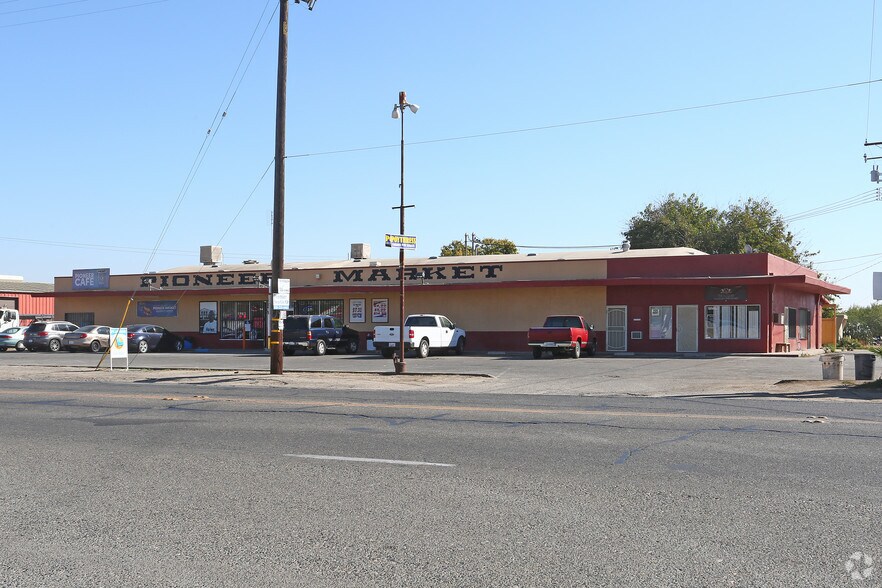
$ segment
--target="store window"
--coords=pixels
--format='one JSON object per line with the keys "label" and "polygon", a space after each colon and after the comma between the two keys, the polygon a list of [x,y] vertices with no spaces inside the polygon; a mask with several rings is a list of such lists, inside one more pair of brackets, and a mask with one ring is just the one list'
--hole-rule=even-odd
{"label": "store window", "polygon": [[219,335],[221,339],[237,339],[262,340],[266,338],[266,323],[267,301],[231,301],[229,302],[220,302]]}
{"label": "store window", "polygon": [[649,313],[649,339],[672,339],[672,306],[651,306]]}
{"label": "store window", "polygon": [[705,309],[705,339],[759,339],[759,327],[760,305],[707,305]]}
{"label": "store window", "polygon": [[343,320],[344,318],[344,301],[341,299],[329,299],[327,300],[297,300],[293,301],[291,307],[294,314],[303,315],[325,314]]}
{"label": "store window", "polygon": [[83,312],[81,313],[65,313],[65,320],[80,326],[95,325],[95,317],[94,312]]}

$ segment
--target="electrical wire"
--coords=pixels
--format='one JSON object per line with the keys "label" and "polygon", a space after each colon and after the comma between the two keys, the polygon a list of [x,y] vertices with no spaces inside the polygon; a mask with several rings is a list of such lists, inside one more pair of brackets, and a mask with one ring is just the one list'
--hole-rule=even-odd
{"label": "electrical wire", "polygon": [[[705,109],[715,108],[752,102],[769,100],[873,84],[882,82],[882,79],[871,80],[777,94],[712,103],[615,116],[581,121],[476,134],[444,138],[408,142],[409,146],[467,140],[512,134],[524,133],[617,121]],[[399,143],[392,144],[309,153],[286,155],[286,159],[316,156],[332,155],[400,147]]]}
{"label": "electrical wire", "polygon": [[238,211],[229,224],[226,229],[216,243],[219,246],[225,237],[231,229],[233,225],[241,214],[248,203],[264,179],[268,172],[273,166],[275,159],[273,158],[250,193],[241,206]]}
{"label": "electrical wire", "polygon": [[819,264],[834,263],[842,261],[848,261],[870,257],[875,257],[882,256],[882,252],[878,253],[864,255],[846,258],[834,259],[836,260],[818,261],[814,262],[815,264]]}
{"label": "electrical wire", "polygon": [[880,196],[880,189],[876,188],[859,194],[855,196],[823,206],[814,208],[806,211],[783,218],[784,222],[788,224],[794,222],[845,210],[851,208],[872,202],[882,200],[882,196]]}
{"label": "electrical wire", "polygon": [[0,28],[8,28],[42,23],[98,14],[134,8],[162,3],[170,0],[153,0],[151,1],[118,7],[104,9],[64,16],[47,18],[43,19],[10,24],[0,25]]}
{"label": "electrical wire", "polygon": [[[217,127],[209,128],[173,205],[156,241],[155,248],[157,250],[166,236],[201,166],[224,120],[237,90],[248,71],[251,61],[249,60],[231,96],[228,88],[221,102],[221,106],[217,111],[224,113],[219,116],[216,114],[212,122],[217,122]],[[245,56],[251,49],[255,33],[259,29],[270,0],[268,0],[251,36],[233,78],[235,80]],[[274,10],[272,15],[267,21],[262,34],[252,53],[252,57],[259,47],[276,11]],[[144,271],[147,272],[155,257],[155,251],[149,257],[145,265]],[[231,97],[224,107],[227,96]]]}
{"label": "electrical wire", "polygon": [[54,4],[41,6],[28,8],[20,9],[4,12],[0,12],[0,16],[19,13],[33,11],[62,6],[81,3],[89,1],[90,0],[68,0],[70,1]]}

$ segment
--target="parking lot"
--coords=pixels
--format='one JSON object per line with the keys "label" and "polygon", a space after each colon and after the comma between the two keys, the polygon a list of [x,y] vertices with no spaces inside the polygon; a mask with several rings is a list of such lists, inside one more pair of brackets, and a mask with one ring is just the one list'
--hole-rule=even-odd
{"label": "parking lot", "polygon": [[[106,379],[136,381],[152,378],[178,378],[182,381],[210,382],[213,376],[220,382],[223,375],[236,374],[235,381],[243,385],[310,384],[322,387],[370,387],[391,388],[427,386],[437,390],[533,394],[650,396],[749,393],[792,394],[849,397],[855,373],[853,354],[844,353],[844,381],[823,380],[820,356],[773,355],[609,356],[575,359],[555,358],[533,359],[529,353],[444,355],[424,359],[406,358],[406,374],[395,377],[392,361],[375,354],[331,354],[321,357],[300,354],[284,358],[284,376],[269,376],[270,357],[266,352],[203,352],[130,354],[128,375],[124,363],[116,360],[111,373],[109,357],[95,370],[102,355],[90,353],[7,352],[0,355],[7,379],[42,378],[52,381],[68,378]],[[867,398],[866,390],[857,396]],[[879,376],[878,364],[874,376]]]}

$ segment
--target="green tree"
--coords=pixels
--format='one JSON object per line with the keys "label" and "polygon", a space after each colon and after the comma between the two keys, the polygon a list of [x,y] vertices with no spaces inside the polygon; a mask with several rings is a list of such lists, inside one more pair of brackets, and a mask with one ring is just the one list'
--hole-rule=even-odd
{"label": "green tree", "polygon": [[651,248],[690,247],[710,253],[715,248],[714,239],[719,232],[722,221],[719,211],[707,207],[700,202],[696,194],[684,195],[680,199],[670,193],[665,199],[649,205],[639,214],[631,218],[627,229],[623,234],[631,243],[634,248]]}
{"label": "green tree", "polygon": [[882,304],[874,304],[866,307],[858,306],[852,306],[845,313],[848,318],[844,331],[844,335],[858,340],[865,343],[870,341],[876,337],[882,337]]}
{"label": "green tree", "polygon": [[622,235],[636,248],[690,247],[709,253],[742,253],[748,245],[753,251],[770,253],[797,263],[808,265],[811,257],[816,254],[798,249],[801,244],[788,229],[781,215],[768,200],[751,198],[733,205],[724,211],[705,206],[694,193],[677,198],[671,193],[664,199],[649,205],[639,214],[631,218],[627,229]]}
{"label": "green tree", "polygon": [[475,254],[480,255],[509,254],[514,254],[518,253],[517,247],[512,240],[506,239],[485,238],[476,242],[475,248],[475,252],[461,240],[456,240],[447,245],[441,247],[440,256],[462,256]]}

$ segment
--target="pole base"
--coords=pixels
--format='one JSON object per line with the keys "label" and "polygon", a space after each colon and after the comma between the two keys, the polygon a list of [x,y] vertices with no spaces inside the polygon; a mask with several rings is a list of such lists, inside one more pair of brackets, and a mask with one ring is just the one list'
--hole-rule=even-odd
{"label": "pole base", "polygon": [[395,374],[402,374],[406,373],[406,365],[404,361],[396,355],[393,358],[393,363],[395,371]]}

